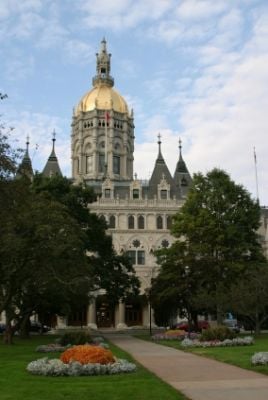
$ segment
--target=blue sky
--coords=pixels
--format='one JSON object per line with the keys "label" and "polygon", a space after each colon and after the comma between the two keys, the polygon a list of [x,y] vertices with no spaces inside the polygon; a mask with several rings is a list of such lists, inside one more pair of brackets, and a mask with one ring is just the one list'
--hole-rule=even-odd
{"label": "blue sky", "polygon": [[268,176],[266,172],[268,148],[268,0],[102,0],[60,0],[0,0],[0,51],[1,65],[0,92],[8,93],[8,99],[0,103],[2,118],[15,128],[13,135],[18,139],[18,144],[24,147],[26,134],[30,136],[30,151],[35,169],[42,170],[51,149],[51,133],[55,129],[57,133],[56,149],[61,167],[66,175],[70,177],[70,129],[72,110],[84,93],[91,89],[91,80],[95,73],[95,54],[99,49],[101,39],[105,36],[109,50],[112,54],[112,72],[116,88],[134,110],[135,122],[135,170],[139,178],[148,179],[152,171],[157,152],[157,133],[162,134],[162,152],[173,175],[178,155],[178,139],[182,138],[184,158],[191,173],[199,171],[206,172],[214,167],[219,167],[227,171],[236,182],[243,184],[256,198],[256,188],[253,151],[256,147],[260,203],[268,206]]}

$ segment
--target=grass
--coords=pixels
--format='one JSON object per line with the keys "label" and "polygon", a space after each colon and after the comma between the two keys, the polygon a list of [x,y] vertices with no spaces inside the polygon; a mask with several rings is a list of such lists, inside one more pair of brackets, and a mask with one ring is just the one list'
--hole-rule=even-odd
{"label": "grass", "polygon": [[[255,338],[255,344],[248,346],[225,347],[203,348],[182,348],[179,341],[175,340],[166,340],[154,341],[154,343],[162,344],[171,347],[181,350],[193,353],[198,355],[207,357],[230,364],[238,366],[242,368],[262,373],[268,375],[268,366],[253,366],[251,363],[251,358],[254,353],[264,351],[268,351],[268,334],[262,334]],[[146,340],[151,340],[149,335],[139,335],[138,338]]]}
{"label": "grass", "polygon": [[[94,400],[145,400],[152,398],[155,400],[183,400],[185,397],[151,373],[139,365],[137,372],[123,375],[83,377],[55,377],[33,376],[26,371],[26,367],[29,362],[45,356],[57,358],[59,353],[45,354],[35,352],[35,348],[39,345],[53,342],[54,338],[51,336],[35,336],[30,339],[26,340],[15,338],[15,344],[11,346],[7,346],[3,344],[0,336],[0,376],[1,400],[19,400],[23,399],[32,400],[59,400],[63,399]],[[111,344],[111,349],[116,356],[134,361],[129,355]]]}

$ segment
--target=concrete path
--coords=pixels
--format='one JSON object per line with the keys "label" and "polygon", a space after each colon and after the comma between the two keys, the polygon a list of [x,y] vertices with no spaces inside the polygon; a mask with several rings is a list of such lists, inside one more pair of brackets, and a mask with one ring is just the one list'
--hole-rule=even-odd
{"label": "concrete path", "polygon": [[268,400],[268,377],[261,374],[246,370],[213,360],[174,349],[158,344],[148,342],[123,334],[107,334],[106,337],[113,343],[129,353],[141,364],[192,400]]}

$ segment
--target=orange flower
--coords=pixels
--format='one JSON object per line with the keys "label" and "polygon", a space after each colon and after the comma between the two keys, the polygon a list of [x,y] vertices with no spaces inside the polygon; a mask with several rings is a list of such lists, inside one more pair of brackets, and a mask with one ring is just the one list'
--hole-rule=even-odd
{"label": "orange flower", "polygon": [[72,361],[77,361],[83,364],[93,363],[106,364],[115,362],[114,356],[111,351],[98,346],[86,345],[79,345],[71,348],[62,353],[59,359],[66,364]]}

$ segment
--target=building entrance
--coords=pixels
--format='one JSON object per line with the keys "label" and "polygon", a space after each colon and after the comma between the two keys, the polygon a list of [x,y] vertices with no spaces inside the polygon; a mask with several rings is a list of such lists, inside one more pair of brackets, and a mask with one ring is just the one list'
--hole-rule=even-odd
{"label": "building entrance", "polygon": [[114,327],[114,309],[109,303],[105,301],[105,298],[99,298],[101,299],[97,299],[96,306],[96,321],[98,328]]}

